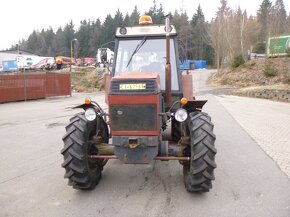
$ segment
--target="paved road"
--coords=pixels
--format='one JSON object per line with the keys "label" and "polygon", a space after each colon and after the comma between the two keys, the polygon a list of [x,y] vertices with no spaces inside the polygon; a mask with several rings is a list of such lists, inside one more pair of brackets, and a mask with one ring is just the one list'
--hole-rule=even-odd
{"label": "paved road", "polygon": [[[63,145],[61,139],[65,132],[64,127],[68,122],[69,117],[76,112],[69,108],[81,102],[85,94],[74,94],[73,97],[4,104],[0,104],[0,136],[1,140],[0,151],[0,216],[61,216],[127,216],[141,217],[146,216],[182,216],[211,217],[247,216],[290,217],[290,180],[279,168],[275,162],[263,151],[257,143],[226,108],[225,103],[220,100],[230,96],[216,96],[207,93],[222,94],[223,90],[216,91],[208,88],[204,85],[204,79],[210,72],[204,71],[195,74],[197,83],[196,91],[201,97],[209,100],[205,107],[205,111],[212,115],[212,119],[215,124],[216,144],[218,151],[216,158],[218,166],[212,191],[206,194],[190,194],[185,191],[182,179],[182,167],[176,162],[153,162],[148,165],[123,165],[117,161],[109,161],[104,170],[102,180],[95,190],[82,192],[73,189],[66,185],[66,181],[63,177],[65,171],[60,166],[63,160],[60,151]],[[102,93],[89,94],[104,106],[104,97]],[[252,104],[260,102],[255,100]]]}
{"label": "paved road", "polygon": [[277,164],[286,175],[290,178],[290,103],[274,102],[269,100],[232,96],[225,96],[223,95],[216,98],[249,134],[257,143]]}

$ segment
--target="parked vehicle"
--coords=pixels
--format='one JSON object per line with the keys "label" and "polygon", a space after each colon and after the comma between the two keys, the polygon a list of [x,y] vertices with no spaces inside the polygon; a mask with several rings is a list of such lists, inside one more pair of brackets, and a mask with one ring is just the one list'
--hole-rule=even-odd
{"label": "parked vehicle", "polygon": [[34,65],[31,66],[31,69],[36,70],[49,70],[53,68],[54,66],[54,58],[52,57],[49,57],[45,58],[38,63]]}
{"label": "parked vehicle", "polygon": [[65,66],[71,65],[75,65],[76,62],[74,58],[66,57],[62,56],[59,56],[55,57],[55,62],[57,69],[60,69]]}
{"label": "parked vehicle", "polygon": [[[168,16],[166,20],[166,25],[152,25],[152,20],[150,16],[142,16],[139,22],[141,26],[118,28],[116,32],[116,48],[117,52],[114,58],[113,71],[104,75],[105,79],[105,100],[108,105],[108,112],[104,111],[98,103],[90,99],[86,99],[84,104],[74,107],[83,109],[84,111],[73,116],[66,128],[66,133],[63,137],[64,147],[61,152],[64,158],[65,177],[74,188],[83,190],[92,189],[96,186],[101,178],[101,172],[109,159],[117,159],[126,164],[142,164],[157,160],[167,161],[176,159],[183,167],[183,173],[185,188],[190,192],[206,192],[210,190],[214,176],[216,148],[214,144],[216,138],[213,132],[214,125],[211,121],[211,117],[206,113],[202,112],[202,108],[207,100],[195,100],[193,93],[193,86],[192,75],[188,73],[181,73],[178,66],[179,62],[177,35],[175,27],[170,25]],[[164,133],[167,128],[170,132],[170,138],[165,139]]]}
{"label": "parked vehicle", "polygon": [[99,48],[96,56],[97,62],[97,66],[101,66],[99,65],[102,64],[104,65],[112,63],[114,58],[114,52],[109,49],[110,48]]}
{"label": "parked vehicle", "polygon": [[1,71],[7,72],[11,72],[18,71],[17,61],[15,60],[5,60],[7,61],[2,61],[2,69]]}
{"label": "parked vehicle", "polygon": [[88,66],[93,64],[93,58],[89,57],[85,57],[84,59],[83,57],[83,65]]}
{"label": "parked vehicle", "polygon": [[33,55],[18,55],[16,56],[16,60],[18,68],[18,69],[22,70],[23,69],[31,69],[32,66],[38,63],[42,60],[46,58],[46,57],[37,56]]}

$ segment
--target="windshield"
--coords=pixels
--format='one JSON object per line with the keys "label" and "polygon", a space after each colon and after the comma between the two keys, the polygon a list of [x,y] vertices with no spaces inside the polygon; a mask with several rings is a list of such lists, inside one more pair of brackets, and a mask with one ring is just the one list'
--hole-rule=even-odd
{"label": "windshield", "polygon": [[[116,59],[115,76],[123,72],[130,72],[134,71],[143,72],[155,72],[159,74],[161,83],[161,89],[164,90],[165,88],[165,76],[166,54],[166,46],[165,39],[153,39],[147,38],[146,42],[142,39],[120,40],[118,46],[118,50]],[[173,39],[170,39],[170,55],[172,79],[172,90],[178,90],[179,88],[178,84],[177,71],[174,42]],[[141,43],[143,45],[138,48],[138,44],[140,46]],[[144,41],[144,43],[141,42]]]}

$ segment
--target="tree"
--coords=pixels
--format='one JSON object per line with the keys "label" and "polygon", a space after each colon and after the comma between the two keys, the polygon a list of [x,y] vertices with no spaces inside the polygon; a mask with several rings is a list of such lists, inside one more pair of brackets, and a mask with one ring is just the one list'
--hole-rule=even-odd
{"label": "tree", "polygon": [[69,50],[67,50],[64,36],[63,31],[61,27],[59,27],[52,42],[52,48],[55,55],[56,56],[61,55],[65,56],[69,56],[70,55]]}
{"label": "tree", "polygon": [[46,39],[46,30],[45,32],[43,28],[42,30],[38,35],[38,51],[36,52],[38,55],[45,56],[47,55],[48,45],[49,47],[48,42]]}
{"label": "tree", "polygon": [[210,41],[208,33],[209,24],[205,21],[204,13],[203,12],[200,5],[199,5],[197,9],[196,13],[193,14],[192,19],[190,22],[191,28],[191,36],[189,52],[189,58],[192,59],[198,60],[199,59],[207,60],[208,64],[213,64],[214,56],[214,51],[211,45],[210,46]]}
{"label": "tree", "polygon": [[258,11],[257,12],[257,19],[260,26],[259,35],[258,33],[259,41],[264,42],[270,35],[270,18],[272,3],[268,0],[263,0]]}
{"label": "tree", "polygon": [[160,2],[160,4],[158,9],[156,5],[156,0],[153,0],[153,6],[150,7],[149,11],[144,14],[146,14],[152,17],[153,23],[156,24],[163,24],[164,22],[164,13],[163,6]]}
{"label": "tree", "polygon": [[140,16],[140,14],[138,10],[136,4],[134,8],[134,9],[131,15],[130,16],[130,24],[131,26],[138,25]]}
{"label": "tree", "polygon": [[206,27],[205,18],[201,8],[200,5],[199,5],[197,10],[195,14],[194,14],[190,23],[191,25],[191,36],[192,40],[190,42],[190,49],[189,49],[191,56],[190,54],[191,59],[204,59],[204,56],[206,44],[205,38],[206,36]]}
{"label": "tree", "polygon": [[100,37],[102,33],[101,30],[101,22],[98,18],[95,22],[92,22],[91,27],[89,43],[89,48],[88,52],[86,56],[96,56],[97,50],[99,46],[100,48]]}
{"label": "tree", "polygon": [[[263,0],[257,12],[257,17],[247,16],[247,12],[240,9],[234,10],[228,7],[227,0],[220,0],[220,6],[211,22],[206,22],[200,4],[190,20],[185,10],[175,11],[172,17],[172,22],[178,33],[179,38],[184,42],[187,52],[187,56],[191,59],[205,59],[211,64],[214,60],[217,67],[219,68],[224,64],[230,63],[235,56],[242,55],[245,59],[247,51],[263,53],[265,49],[265,41],[269,36],[286,33],[290,33],[290,14],[287,15],[283,0],[275,0],[273,7],[270,0]],[[21,50],[25,50],[39,55],[50,56],[62,55],[65,56],[70,56],[70,51],[71,41],[76,37],[79,41],[74,43],[75,49],[75,53],[79,57],[95,56],[98,49],[104,44],[114,40],[116,28],[122,26],[131,26],[138,25],[140,14],[136,5],[131,14],[126,13],[124,17],[118,8],[113,17],[108,13],[103,23],[98,19],[94,21],[90,20],[82,20],[78,29],[76,31],[72,21],[66,24],[63,28],[59,27],[55,33],[51,27],[46,30],[42,29],[41,31],[35,30],[29,35],[28,39],[21,39],[16,45],[12,45],[11,49],[17,49],[19,44]],[[146,13],[151,15],[155,24],[164,24],[164,10],[162,4],[157,7],[156,0],[153,0],[153,4]],[[113,49],[113,44],[108,44],[106,47]]]}
{"label": "tree", "polygon": [[29,52],[34,53],[36,52],[39,46],[38,35],[38,33],[34,30],[30,36],[28,37],[27,44],[27,48]]}
{"label": "tree", "polygon": [[55,34],[52,28],[53,27],[49,27],[49,29],[47,29],[44,35],[44,39],[46,44],[46,54],[44,55],[50,56],[54,56],[53,50],[52,47],[52,43],[55,36]]}
{"label": "tree", "polygon": [[172,21],[179,35],[179,39],[183,42],[185,46],[185,50],[187,51],[187,56],[190,56],[191,37],[191,28],[190,24],[188,20],[188,17],[186,12],[182,12],[180,15],[176,10],[173,16]]}
{"label": "tree", "polygon": [[227,28],[227,19],[230,15],[231,11],[227,4],[227,0],[222,0],[220,1],[221,5],[218,9],[216,16],[212,21],[208,32],[210,39],[211,46],[215,49],[215,56],[217,68],[220,69],[222,63],[226,63],[229,62],[228,52],[230,50],[228,46],[230,44],[227,42],[228,34],[227,30],[230,28]]}
{"label": "tree", "polygon": [[[243,33],[244,43],[244,47],[247,48],[248,51],[255,53],[263,53],[264,51],[264,46],[259,46],[262,45],[260,41],[259,43],[258,33],[259,35],[260,28],[259,24],[256,18],[252,16],[248,17],[250,18],[245,19],[244,34]],[[247,17],[246,14],[245,17]]]}
{"label": "tree", "polygon": [[124,21],[123,16],[123,15],[120,11],[119,9],[118,9],[114,17],[114,22],[115,30],[117,27],[121,27],[123,24],[123,19]]}
{"label": "tree", "polygon": [[[115,33],[116,29],[116,25],[114,21],[114,20],[110,14],[106,17],[105,21],[102,26],[102,33],[100,37],[100,44],[102,45],[109,42],[114,40]],[[113,45],[112,44],[108,44],[107,48],[108,46],[111,49],[113,49]]]}
{"label": "tree", "polygon": [[271,35],[276,35],[280,34],[287,33],[287,15],[283,1],[284,0],[276,0],[275,4],[271,9],[271,14],[270,25]]}
{"label": "tree", "polygon": [[90,36],[91,26],[90,21],[88,22],[85,20],[84,20],[80,22],[80,27],[76,34],[76,38],[78,39],[78,46],[77,53],[78,57],[86,57],[88,53],[89,47]]}
{"label": "tree", "polygon": [[286,23],[286,32],[288,32],[289,34],[290,30],[290,13],[289,13]]}
{"label": "tree", "polygon": [[246,14],[241,11],[240,6],[237,11],[235,11],[229,10],[228,13],[227,17],[225,20],[225,37],[227,45],[227,58],[232,61],[235,57],[240,56],[244,57],[245,56],[244,49],[244,33],[246,18],[247,20]]}
{"label": "tree", "polygon": [[131,25],[130,21],[130,17],[128,13],[126,13],[125,18],[124,18],[122,26],[130,26]]}
{"label": "tree", "polygon": [[75,37],[75,34],[74,25],[71,19],[70,23],[67,23],[64,28],[63,30],[64,42],[65,50],[67,54],[67,56],[70,56],[71,42]]}

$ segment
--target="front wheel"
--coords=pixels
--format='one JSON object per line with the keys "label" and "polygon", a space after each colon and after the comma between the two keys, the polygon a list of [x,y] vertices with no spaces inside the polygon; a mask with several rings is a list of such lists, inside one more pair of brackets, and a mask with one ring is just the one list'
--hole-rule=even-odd
{"label": "front wheel", "polygon": [[97,154],[97,149],[92,143],[92,141],[98,141],[104,143],[108,143],[109,137],[108,128],[105,122],[102,118],[98,117],[93,121],[89,121],[85,118],[84,113],[80,113],[72,118],[66,128],[66,133],[63,138],[64,146],[61,152],[64,157],[64,161],[61,166],[64,167],[66,172],[64,177],[69,179],[69,185],[71,185],[77,189],[84,189],[82,190],[93,189],[97,185],[101,177],[101,172],[106,161],[107,160],[101,159],[95,161],[91,161],[88,157],[88,155]]}
{"label": "front wheel", "polygon": [[216,179],[214,178],[214,172],[215,167],[216,169],[215,156],[217,152],[214,143],[216,138],[213,132],[214,125],[211,121],[210,116],[205,113],[196,111],[189,114],[187,122],[189,132],[190,136],[190,144],[188,148],[188,155],[190,155],[190,162],[183,164],[184,183],[187,191],[192,192],[207,192],[211,189],[212,185],[212,180]]}

